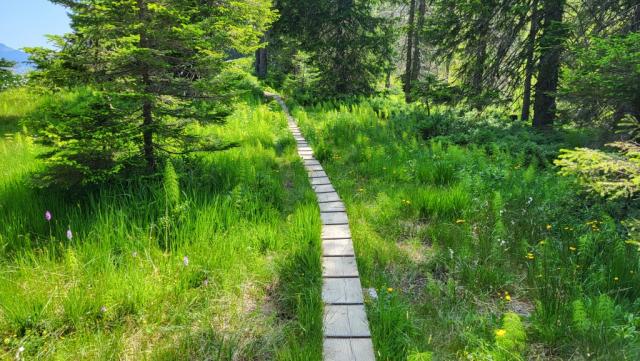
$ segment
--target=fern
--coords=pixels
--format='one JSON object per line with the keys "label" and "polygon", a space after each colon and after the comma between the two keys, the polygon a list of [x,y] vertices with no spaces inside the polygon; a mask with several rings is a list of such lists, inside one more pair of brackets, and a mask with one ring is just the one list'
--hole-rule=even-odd
{"label": "fern", "polygon": [[582,300],[575,300],[572,304],[572,324],[577,334],[583,337],[588,333],[591,327],[591,323],[588,317],[585,305]]}
{"label": "fern", "polygon": [[503,317],[503,330],[505,332],[496,333],[496,343],[497,351],[502,354],[505,354],[506,358],[521,356],[525,350],[526,346],[526,334],[523,323],[518,315],[512,312],[508,312]]}
{"label": "fern", "polygon": [[168,209],[173,210],[176,208],[179,203],[180,199],[180,194],[179,179],[177,174],[171,161],[167,160],[164,170],[163,182],[165,194],[165,197]]}
{"label": "fern", "polygon": [[595,311],[593,315],[594,320],[600,324],[604,331],[612,325],[613,325],[616,311],[614,301],[608,296],[603,294],[598,297],[596,304]]}
{"label": "fern", "polygon": [[502,196],[500,192],[496,191],[493,198],[493,209],[495,222],[494,227],[494,236],[498,239],[503,241],[507,233],[503,221],[502,213],[504,208],[504,202]]}

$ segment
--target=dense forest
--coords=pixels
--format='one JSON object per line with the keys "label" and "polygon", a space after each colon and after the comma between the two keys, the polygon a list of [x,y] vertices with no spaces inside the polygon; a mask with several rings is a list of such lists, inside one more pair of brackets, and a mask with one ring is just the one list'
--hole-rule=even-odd
{"label": "dense forest", "polygon": [[25,48],[35,69],[23,75],[13,73],[8,59],[0,63],[0,360],[323,360],[322,221],[315,195],[287,124],[292,120],[268,94],[281,94],[345,205],[365,298],[364,302],[376,360],[640,360],[640,0],[50,0],[67,9],[72,31],[62,36],[49,36],[51,47]]}

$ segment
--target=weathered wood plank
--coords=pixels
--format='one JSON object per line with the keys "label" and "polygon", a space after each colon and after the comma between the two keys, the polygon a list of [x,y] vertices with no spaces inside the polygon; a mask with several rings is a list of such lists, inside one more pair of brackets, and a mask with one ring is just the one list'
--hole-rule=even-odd
{"label": "weathered wood plank", "polygon": [[323,301],[327,304],[363,304],[364,301],[361,284],[359,278],[325,278],[323,281],[322,296]]}
{"label": "weathered wood plank", "polygon": [[323,273],[322,274],[323,277],[332,278],[357,277],[359,276],[356,263],[355,257],[323,257],[322,262]]}
{"label": "weathered wood plank", "polygon": [[329,338],[336,337],[355,337],[371,337],[370,333],[365,309],[363,305],[325,305],[324,316],[324,335]]}
{"label": "weathered wood plank", "polygon": [[351,239],[329,239],[327,240],[323,240],[322,243],[323,256],[329,257],[330,256],[354,256],[355,252],[354,251],[353,244]]}
{"label": "weathered wood plank", "polygon": [[352,339],[338,338],[334,339],[328,338],[323,341],[323,352],[325,361],[375,361],[375,356],[372,341],[370,338],[360,338]]}

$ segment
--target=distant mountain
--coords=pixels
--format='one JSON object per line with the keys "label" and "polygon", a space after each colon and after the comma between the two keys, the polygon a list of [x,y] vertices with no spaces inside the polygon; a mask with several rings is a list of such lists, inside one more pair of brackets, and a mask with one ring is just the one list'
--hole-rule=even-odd
{"label": "distant mountain", "polygon": [[22,51],[13,49],[1,43],[0,44],[0,58],[4,58],[11,61],[16,62],[16,66],[14,67],[14,71],[21,74],[33,69],[32,65],[28,63],[27,64],[29,55]]}

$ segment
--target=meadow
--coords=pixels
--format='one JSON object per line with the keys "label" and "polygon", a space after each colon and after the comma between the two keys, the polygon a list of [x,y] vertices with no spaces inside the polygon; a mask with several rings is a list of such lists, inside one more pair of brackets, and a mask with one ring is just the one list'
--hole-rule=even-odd
{"label": "meadow", "polygon": [[0,316],[0,360],[29,359],[56,360],[180,360],[189,359],[212,360],[264,359],[285,360],[320,360],[321,348],[321,327],[319,213],[301,161],[295,153],[295,143],[278,108],[250,98],[240,103],[225,125],[213,125],[195,130],[240,143],[236,148],[222,152],[175,158],[160,175],[87,188],[64,191],[38,189],[31,176],[42,168],[39,156],[47,149],[35,144],[21,121],[46,97],[21,88],[0,93]]}
{"label": "meadow", "polygon": [[[24,88],[0,93],[0,250],[0,359],[320,360],[322,351],[322,320],[319,213],[303,167],[278,105],[247,96],[224,125],[197,126],[193,131],[240,144],[227,151],[178,157],[165,164],[159,175],[66,191],[39,188],[33,175],[43,169],[40,156],[48,150],[35,142],[23,122],[47,96]],[[559,176],[553,162],[561,148],[602,145],[601,134],[569,127],[541,134],[495,109],[481,113],[450,108],[425,109],[391,96],[319,104],[303,108],[292,103],[293,113],[347,207],[363,287],[376,289],[377,297],[367,297],[367,310],[378,360],[634,360],[640,357],[639,251],[628,241],[624,222],[634,204],[624,201],[610,202],[587,194],[570,178]]]}
{"label": "meadow", "polygon": [[559,176],[553,162],[561,148],[599,144],[599,136],[596,132],[564,128],[542,134],[496,110],[479,113],[444,107],[427,112],[418,105],[409,105],[394,96],[293,108],[295,117],[347,206],[363,287],[375,288],[379,298],[369,298],[367,308],[378,360],[636,360],[640,358],[639,278],[640,254],[638,247],[627,243],[627,231],[623,225],[632,204],[624,201],[608,202],[587,194],[570,178]]}

